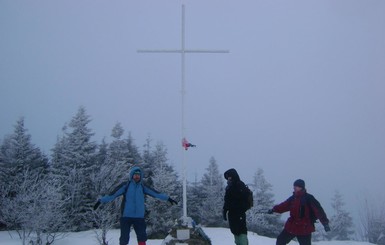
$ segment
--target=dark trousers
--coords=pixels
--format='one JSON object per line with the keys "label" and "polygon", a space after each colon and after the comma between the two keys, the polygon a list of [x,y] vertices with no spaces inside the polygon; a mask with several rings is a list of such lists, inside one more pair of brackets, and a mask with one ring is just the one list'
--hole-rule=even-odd
{"label": "dark trousers", "polygon": [[135,218],[121,217],[120,220],[120,226],[121,232],[120,241],[120,245],[127,245],[129,241],[130,235],[130,231],[132,225],[136,234],[138,242],[145,242],[147,239],[146,228],[146,224],[144,218]]}
{"label": "dark trousers", "polygon": [[283,230],[277,238],[276,245],[285,245],[289,243],[294,237],[297,237],[297,239],[300,245],[311,245],[311,234],[307,235],[298,236],[293,234],[288,233],[286,230]]}
{"label": "dark trousers", "polygon": [[232,233],[232,234],[237,235],[243,234],[247,234],[246,220],[246,216],[244,212],[232,211],[230,210],[228,213],[228,217],[230,229]]}

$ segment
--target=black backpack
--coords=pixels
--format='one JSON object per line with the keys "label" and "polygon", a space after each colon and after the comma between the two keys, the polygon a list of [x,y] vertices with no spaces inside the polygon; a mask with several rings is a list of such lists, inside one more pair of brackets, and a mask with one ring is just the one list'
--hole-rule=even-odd
{"label": "black backpack", "polygon": [[246,210],[248,210],[253,207],[254,204],[253,193],[246,184],[245,186],[244,191],[246,207]]}
{"label": "black backpack", "polygon": [[[322,215],[326,216],[325,212],[319,202],[315,199],[313,195],[307,193],[301,198],[300,217],[304,217],[305,207],[306,206],[308,206],[310,219],[313,224],[316,223],[317,219],[318,219],[315,214],[312,208],[312,204],[317,208],[321,215]],[[294,199],[294,196],[292,196],[288,199],[291,201]]]}
{"label": "black backpack", "polygon": [[310,210],[310,218],[313,224],[316,223],[317,219],[318,219],[315,214],[311,206],[312,204],[316,207],[318,211],[322,216],[326,217],[326,214],[324,210],[318,200],[315,199],[313,195],[307,193],[305,197],[306,201],[306,203],[308,206]]}

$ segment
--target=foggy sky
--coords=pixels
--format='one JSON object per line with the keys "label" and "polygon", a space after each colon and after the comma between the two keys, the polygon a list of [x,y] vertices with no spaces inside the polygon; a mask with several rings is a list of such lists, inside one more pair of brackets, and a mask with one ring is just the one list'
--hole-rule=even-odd
{"label": "foggy sky", "polygon": [[34,1],[0,0],[0,138],[13,132],[13,126],[21,116],[25,116],[25,125],[32,137],[32,141],[48,155],[64,125],[70,121],[81,105],[93,119],[89,126],[95,133],[94,140],[100,143],[103,136],[108,140],[114,124],[120,122],[128,135],[130,131],[140,148],[149,136],[154,142],[162,141],[168,148],[170,161],[181,174],[181,59],[179,54],[139,54],[137,49],[181,49],[181,4],[186,5],[186,49],[229,49],[229,54],[186,54],[186,136],[197,147],[186,152],[188,179],[192,181],[195,175],[200,179],[212,155],[216,159],[222,172],[232,167],[236,168],[245,182],[250,182],[257,168],[263,168],[266,178],[273,186],[276,202],[284,201],[291,193],[293,181],[299,177],[305,180],[309,192],[315,195],[328,210],[335,189],[340,191],[354,216],[359,210],[359,205],[366,197],[384,203],[385,139],[385,0],[268,1],[170,1],[114,1],[88,0],[80,1]]}

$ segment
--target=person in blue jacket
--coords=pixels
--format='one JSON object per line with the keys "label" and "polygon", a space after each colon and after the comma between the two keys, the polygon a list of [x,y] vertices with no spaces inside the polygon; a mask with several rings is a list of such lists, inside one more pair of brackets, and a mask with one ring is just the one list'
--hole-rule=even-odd
{"label": "person in blue jacket", "polygon": [[146,186],[142,182],[143,175],[140,167],[134,166],[129,173],[129,181],[122,183],[109,195],[100,198],[93,208],[96,209],[102,203],[107,203],[112,201],[119,196],[123,195],[122,208],[122,215],[120,219],[120,227],[121,231],[120,238],[120,245],[128,245],[131,227],[132,225],[137,236],[138,245],[145,245],[147,240],[146,225],[144,217],[145,213],[145,201],[144,196],[149,195],[160,200],[169,201],[172,205],[177,203],[175,200],[171,199],[168,195],[161,193]]}

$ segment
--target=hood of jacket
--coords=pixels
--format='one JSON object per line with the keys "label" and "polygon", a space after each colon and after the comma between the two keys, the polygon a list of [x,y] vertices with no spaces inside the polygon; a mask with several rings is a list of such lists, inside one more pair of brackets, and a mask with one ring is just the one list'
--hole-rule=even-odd
{"label": "hood of jacket", "polygon": [[234,168],[232,168],[228,170],[224,173],[224,178],[227,179],[229,178],[227,177],[231,177],[233,181],[239,181],[240,179],[240,178],[237,172]]}
{"label": "hood of jacket", "polygon": [[138,183],[142,182],[143,177],[143,173],[141,169],[139,167],[135,166],[131,168],[129,175],[129,180],[133,180],[133,176],[136,171],[140,171],[140,181]]}

